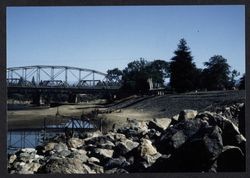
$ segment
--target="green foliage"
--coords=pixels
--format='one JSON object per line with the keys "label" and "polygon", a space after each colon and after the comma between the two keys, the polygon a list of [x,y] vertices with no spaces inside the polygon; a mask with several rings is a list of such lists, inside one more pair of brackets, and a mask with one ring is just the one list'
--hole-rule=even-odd
{"label": "green foliage", "polygon": [[236,86],[236,79],[234,79],[240,75],[240,71],[239,73],[238,71],[234,69],[234,70],[231,71],[230,80],[229,79],[229,84],[228,88],[231,89]]}
{"label": "green foliage", "polygon": [[144,93],[148,91],[149,87],[147,80],[149,76],[149,74],[147,68],[148,62],[144,59],[142,58],[138,61],[134,61],[129,63],[125,69],[123,70],[123,74],[122,78],[123,82],[123,89],[133,91],[131,92],[140,93]]}
{"label": "green foliage", "polygon": [[148,64],[146,71],[147,69],[149,76],[147,77],[152,78],[154,84],[160,87],[163,87],[164,83],[164,79],[168,77],[169,77],[169,63],[163,60],[154,60],[154,61],[149,63],[149,66]]}
{"label": "green foliage", "polygon": [[[157,87],[164,87],[164,80],[170,77],[170,81],[167,87],[177,92],[184,92],[196,90],[205,90],[203,89],[212,90],[231,89],[235,86],[236,82],[236,78],[240,74],[235,70],[230,71],[230,67],[225,58],[220,55],[215,55],[209,59],[209,61],[204,63],[206,69],[201,69],[197,68],[193,60],[190,49],[187,45],[186,39],[181,39],[177,47],[177,51],[174,51],[175,56],[171,58],[171,62],[167,62],[163,60],[156,60],[149,62],[142,58],[129,63],[125,69],[121,71],[117,68],[107,71],[107,78],[111,81],[115,80],[122,82],[122,90],[127,92],[130,91],[130,94],[135,93],[146,93],[149,89],[149,85],[148,80],[151,78],[155,89]],[[245,75],[241,79],[241,88],[244,88]]]}
{"label": "green foliage", "polygon": [[193,58],[185,40],[186,39],[181,39],[177,49],[174,53],[176,55],[170,60],[172,60],[170,64],[170,75],[171,73],[170,80],[170,85],[173,90],[179,92],[183,92],[190,91],[196,89],[196,83],[197,83],[196,79],[197,79],[200,72],[197,68],[196,69],[195,63],[192,62]]}
{"label": "green foliage", "polygon": [[207,88],[209,90],[220,90],[226,88],[228,88],[230,84],[229,85],[230,76],[229,78],[230,72],[230,67],[227,62],[227,59],[224,58],[220,55],[216,55],[212,57],[211,57],[208,62],[206,62],[203,64],[207,67],[203,70],[203,87]]}
{"label": "green foliage", "polygon": [[117,68],[113,68],[115,69],[109,70],[107,72],[107,76],[105,77],[107,77],[109,81],[118,82],[120,81],[123,74],[122,71]]}
{"label": "green foliage", "polygon": [[240,78],[239,89],[244,90],[245,88],[245,74],[242,74],[244,75]]}
{"label": "green foliage", "polygon": [[122,72],[123,91],[124,90],[130,91],[133,93],[144,93],[148,92],[149,88],[149,86],[148,79],[151,78],[154,84],[158,86],[163,86],[164,82],[164,79],[169,76],[169,65],[166,61],[160,60],[155,60],[151,62],[149,62],[142,58],[139,59],[141,60],[136,60],[132,62],[130,62],[127,66]]}

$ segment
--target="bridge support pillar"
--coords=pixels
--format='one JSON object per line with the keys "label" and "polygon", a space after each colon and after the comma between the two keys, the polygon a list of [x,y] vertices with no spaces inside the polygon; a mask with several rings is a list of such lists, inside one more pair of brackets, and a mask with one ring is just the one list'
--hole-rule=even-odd
{"label": "bridge support pillar", "polygon": [[68,99],[68,103],[76,103],[77,99],[76,94],[72,93],[70,93]]}
{"label": "bridge support pillar", "polygon": [[38,91],[34,93],[32,99],[33,97],[33,99],[32,103],[38,106],[40,106],[41,102],[41,93]]}

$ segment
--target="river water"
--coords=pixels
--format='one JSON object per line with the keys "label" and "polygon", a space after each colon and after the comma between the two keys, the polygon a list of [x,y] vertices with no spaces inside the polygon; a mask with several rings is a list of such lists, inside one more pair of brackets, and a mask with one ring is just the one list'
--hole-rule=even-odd
{"label": "river water", "polygon": [[67,123],[62,125],[47,125],[45,130],[43,129],[25,129],[8,131],[7,145],[7,149],[8,153],[12,153],[22,148],[34,148],[37,146],[42,144],[46,139],[51,138],[55,136],[60,134],[64,134],[65,128],[72,129],[93,129],[96,127],[92,124],[85,121],[76,120],[72,120]]}

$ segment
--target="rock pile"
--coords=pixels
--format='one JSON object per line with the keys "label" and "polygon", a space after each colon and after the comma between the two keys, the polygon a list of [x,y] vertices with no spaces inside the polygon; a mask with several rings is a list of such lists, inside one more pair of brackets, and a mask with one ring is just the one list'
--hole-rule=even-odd
{"label": "rock pile", "polygon": [[[65,139],[65,136],[58,136],[38,147],[21,149],[14,154],[8,156],[8,172],[14,174],[28,174],[51,173],[75,174],[116,173],[149,172],[212,172],[235,171],[245,171],[245,146],[246,140],[234,123],[224,115],[220,113],[204,111],[199,113],[193,110],[184,110],[172,118],[160,118],[149,121],[137,121],[130,118],[124,127],[109,132],[105,134],[98,132],[81,134],[77,137]],[[240,105],[238,109],[242,112],[244,105]],[[233,119],[242,119],[242,113],[236,116],[241,118]]]}

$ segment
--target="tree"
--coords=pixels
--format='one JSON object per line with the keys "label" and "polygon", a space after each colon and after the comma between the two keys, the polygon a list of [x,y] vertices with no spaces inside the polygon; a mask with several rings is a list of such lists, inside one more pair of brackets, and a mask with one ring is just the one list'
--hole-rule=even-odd
{"label": "tree", "polygon": [[234,69],[235,70],[232,70],[229,82],[229,89],[233,89],[231,88],[235,87],[236,83],[236,79],[234,79],[240,75],[240,71],[239,73],[238,71]]}
{"label": "tree", "polygon": [[243,75],[240,79],[239,88],[240,90],[244,90],[245,88],[245,74],[243,74]]}
{"label": "tree", "polygon": [[229,85],[229,81],[230,67],[228,63],[227,64],[227,59],[226,59],[220,55],[216,55],[212,57],[211,57],[208,62],[206,62],[203,64],[207,67],[203,70],[203,86],[209,90],[219,90],[227,88]]}
{"label": "tree", "polygon": [[145,59],[141,58],[139,59],[141,60],[134,61],[129,63],[125,69],[123,71],[122,82],[123,80],[123,89],[125,90],[129,90],[136,93],[144,93],[148,91],[149,87],[147,80],[149,76],[147,69],[148,62]]}
{"label": "tree", "polygon": [[169,63],[163,60],[155,60],[152,62],[150,62],[146,69],[149,75],[149,76],[147,77],[152,78],[153,83],[158,86],[162,87],[164,84],[164,79],[168,77],[169,77]]}
{"label": "tree", "polygon": [[109,82],[115,83],[119,83],[121,80],[123,74],[122,71],[117,68],[113,68],[115,69],[109,70],[108,69],[107,74],[106,78],[110,81]]}
{"label": "tree", "polygon": [[199,71],[197,69],[195,65],[196,64],[192,62],[193,58],[185,40],[186,39],[181,39],[178,45],[178,49],[174,52],[175,56],[171,59],[170,68],[170,85],[172,89],[178,92],[184,92],[193,90],[197,88],[196,83],[197,75]]}

